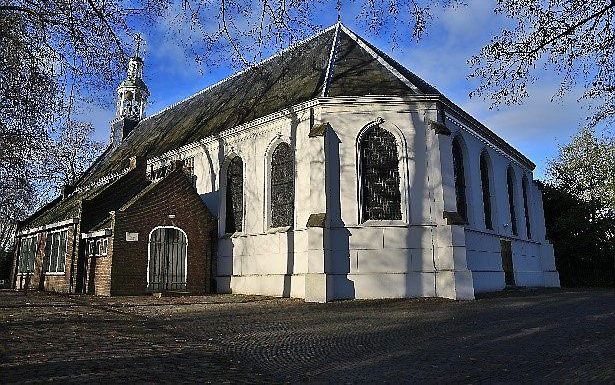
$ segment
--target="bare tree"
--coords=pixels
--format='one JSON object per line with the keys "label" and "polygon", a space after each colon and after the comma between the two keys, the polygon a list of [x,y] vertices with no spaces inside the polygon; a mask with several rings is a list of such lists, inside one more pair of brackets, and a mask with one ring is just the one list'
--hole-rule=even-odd
{"label": "bare tree", "polygon": [[538,67],[555,70],[561,77],[560,87],[555,97],[560,96],[577,86],[584,87],[583,97],[593,103],[593,111],[588,119],[589,126],[602,122],[612,122],[615,114],[615,0],[497,0],[496,13],[504,15],[513,21],[514,26],[503,30],[470,61],[474,69],[471,77],[480,79],[481,84],[471,95],[483,95],[492,100],[494,105],[521,103],[528,95],[528,86],[538,80]]}
{"label": "bare tree", "polygon": [[[287,45],[323,26],[315,22],[323,8],[331,5],[332,1],[284,0],[184,0],[177,2],[166,0],[0,0],[0,93],[2,100],[0,107],[0,167],[9,182],[4,183],[2,194],[8,196],[22,195],[25,200],[29,195],[26,186],[34,180],[49,180],[49,174],[65,176],[61,183],[71,182],[79,172],[68,167],[81,153],[73,153],[69,156],[66,148],[58,148],[49,137],[54,131],[64,135],[68,129],[72,133],[80,123],[63,117],[83,101],[101,95],[100,103],[112,101],[112,91],[124,72],[132,36],[136,29],[147,30],[156,20],[169,19],[169,33],[177,33],[176,29],[189,28],[189,33],[183,42],[197,63],[206,65],[227,62],[229,57],[239,66],[248,66],[259,60],[267,49]],[[456,4],[458,0],[372,0],[360,3],[360,16],[371,31],[413,31],[411,36],[417,39],[424,33],[435,7]],[[40,164],[50,165],[45,156],[54,152],[59,163],[51,162],[55,170],[41,169]],[[74,143],[82,151],[92,143]],[[392,36],[393,42],[399,37],[396,32]],[[84,133],[85,125],[76,130]],[[341,4],[338,0],[336,6],[339,12]]]}
{"label": "bare tree", "polygon": [[[207,65],[221,62],[228,63],[229,59],[237,66],[249,66],[258,61],[272,50],[287,46],[323,27],[320,22],[322,13],[335,8],[339,14],[343,12],[341,0],[297,0],[293,1],[279,0],[218,0],[214,1],[192,0],[182,0],[181,5],[168,7],[164,15],[171,27],[170,33],[190,37],[182,42],[187,45],[187,51],[194,56],[197,63]],[[462,0],[371,0],[367,1],[351,1],[343,6],[359,8],[357,18],[371,32],[388,36],[392,44],[396,46],[401,39],[420,39],[426,31],[436,9],[452,5],[463,4]]]}
{"label": "bare tree", "polygon": [[[17,205],[27,212],[38,203],[31,200],[41,180],[50,181],[53,190],[60,184],[71,183],[82,170],[74,165],[87,163],[100,148],[88,139],[91,128],[85,123],[68,118],[81,101],[102,96],[97,102],[110,102],[113,89],[123,75],[133,34],[138,30],[146,32],[162,19],[169,27],[168,33],[182,36],[182,42],[195,61],[205,66],[232,60],[237,66],[250,66],[273,49],[288,45],[323,26],[317,21],[324,10],[353,7],[357,20],[373,33],[387,35],[394,46],[402,39],[419,40],[427,30],[436,8],[462,5],[464,0],[375,0],[346,2],[326,0],[180,0],[0,0],[0,187],[0,203],[5,217],[8,212],[22,213],[21,209],[9,210],[6,205]],[[534,70],[537,66],[553,67],[563,76],[559,95],[582,83],[586,90],[584,97],[600,103],[592,116],[591,124],[611,119],[615,114],[615,30],[613,23],[615,0],[498,0],[495,12],[506,16],[515,22],[514,28],[505,29],[471,61],[474,76],[483,82],[473,94],[490,97],[495,104],[521,102],[527,95],[527,86],[537,80]],[[71,145],[66,147],[53,139],[71,134]],[[46,157],[51,154],[55,159],[50,162]]]}
{"label": "bare tree", "polygon": [[[77,131],[84,132],[84,127],[70,119],[73,101],[94,94],[91,90],[103,87],[111,88],[126,59],[121,38],[130,32],[126,22],[126,11],[117,3],[108,4],[98,1],[48,0],[0,0],[0,230],[0,246],[5,247],[6,231],[40,204],[40,186],[51,186],[54,191],[56,187],[50,177],[59,171],[50,172],[46,166],[59,164],[59,156],[68,150],[58,146],[75,146],[72,160],[83,161],[83,151],[89,151],[91,143],[86,143],[82,136],[64,137],[62,141],[53,139]],[[80,171],[67,169],[65,173],[75,175]],[[100,147],[92,147],[93,151],[98,151]]]}
{"label": "bare tree", "polygon": [[46,144],[46,155],[42,159],[43,163],[38,166],[39,174],[37,178],[41,184],[41,192],[46,192],[47,198],[57,195],[63,186],[73,186],[79,178],[102,151],[104,147],[103,143],[93,139],[94,128],[90,123],[67,119],[57,131],[48,136]]}

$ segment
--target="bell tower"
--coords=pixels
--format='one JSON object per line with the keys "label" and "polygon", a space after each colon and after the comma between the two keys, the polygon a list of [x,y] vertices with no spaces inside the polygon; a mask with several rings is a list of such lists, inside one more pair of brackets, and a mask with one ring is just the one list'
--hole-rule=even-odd
{"label": "bell tower", "polygon": [[126,79],[120,83],[117,90],[116,115],[111,125],[111,140],[112,146],[116,146],[135,128],[137,124],[145,115],[145,110],[149,95],[149,91],[143,80],[143,70],[144,62],[140,55],[141,45],[144,41],[139,33],[135,37],[135,54],[129,60]]}

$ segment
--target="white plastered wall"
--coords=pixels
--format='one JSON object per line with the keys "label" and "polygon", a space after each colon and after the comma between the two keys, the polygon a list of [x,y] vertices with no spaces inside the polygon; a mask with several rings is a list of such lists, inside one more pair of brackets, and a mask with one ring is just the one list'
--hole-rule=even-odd
{"label": "white plastered wall", "polygon": [[[288,113],[281,113],[253,125],[225,133],[174,152],[158,163],[194,156],[198,192],[212,213],[219,216],[219,239],[215,267],[218,292],[298,297],[318,301],[348,298],[384,298],[438,296],[453,298],[474,298],[474,292],[503,289],[504,284],[499,241],[502,236],[513,240],[513,259],[518,285],[557,286],[559,282],[555,271],[552,248],[544,239],[544,221],[540,191],[532,182],[529,195],[533,240],[522,239],[525,231],[521,177],[524,172],[531,181],[531,173],[455,121],[445,118],[435,101],[410,101],[399,98],[378,97],[324,98]],[[357,160],[357,139],[362,129],[375,121],[392,133],[398,143],[401,183],[402,221],[360,223],[359,186]],[[295,216],[293,229],[268,229],[268,154],[282,140],[295,147]],[[456,211],[452,173],[451,136],[436,135],[429,123],[436,119],[464,137],[469,226],[450,225],[443,217],[444,211]],[[244,166],[244,213],[243,230],[235,235],[224,234],[224,215],[225,165],[232,156],[241,156]],[[494,232],[484,230],[478,158],[485,145],[492,159]],[[510,237],[506,185],[506,166],[513,163],[518,184],[516,202],[520,238]],[[310,215],[327,211],[326,229],[305,227]],[[309,137],[311,125],[326,122],[330,125],[326,137]]]}
{"label": "white plastered wall", "polygon": [[[516,284],[520,286],[559,286],[559,278],[556,271],[552,247],[545,238],[544,214],[542,204],[542,195],[533,179],[532,170],[481,137],[459,119],[447,115],[446,123],[452,130],[452,135],[460,135],[463,139],[467,205],[468,211],[468,224],[465,228],[466,248],[468,268],[472,271],[475,292],[481,292],[501,290],[505,287],[500,240],[510,240],[512,245],[514,275]],[[491,215],[492,213],[493,231],[485,227],[480,169],[480,155],[482,151],[487,151],[490,161]],[[514,170],[514,202],[517,225],[517,235],[513,235],[509,206],[507,184],[507,170],[510,165]],[[527,237],[522,185],[524,175],[527,179],[527,192],[531,237]]]}
{"label": "white plastered wall", "polygon": [[[327,176],[329,183],[327,208],[329,235],[326,245],[327,271],[332,281],[333,298],[384,298],[440,296],[452,298],[474,298],[470,279],[463,285],[460,276],[470,273],[465,267],[464,233],[462,227],[445,225],[437,218],[442,218],[444,189],[437,180],[441,173],[438,156],[433,157],[437,139],[427,123],[436,116],[434,102],[411,102],[399,99],[340,98],[326,101],[322,105],[321,118],[329,123],[334,133],[329,139]],[[395,136],[398,146],[402,216],[402,221],[360,221],[360,181],[357,152],[357,139],[364,128],[376,122]]]}

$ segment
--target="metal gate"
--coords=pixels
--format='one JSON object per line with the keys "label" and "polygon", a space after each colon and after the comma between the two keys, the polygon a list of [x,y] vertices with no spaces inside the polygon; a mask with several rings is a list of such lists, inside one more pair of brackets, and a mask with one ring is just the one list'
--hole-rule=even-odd
{"label": "metal gate", "polygon": [[148,290],[153,291],[182,291],[186,290],[187,259],[187,238],[184,232],[177,228],[170,228],[157,228],[151,232],[149,242]]}

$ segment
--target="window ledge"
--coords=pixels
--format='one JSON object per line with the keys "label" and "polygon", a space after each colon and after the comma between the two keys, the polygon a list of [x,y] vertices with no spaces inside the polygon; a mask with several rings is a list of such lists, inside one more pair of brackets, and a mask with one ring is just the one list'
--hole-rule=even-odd
{"label": "window ledge", "polygon": [[402,220],[368,220],[360,224],[364,227],[408,227],[408,223],[407,223]]}
{"label": "window ledge", "polygon": [[237,238],[246,236],[248,235],[242,232],[236,232],[234,233],[226,233],[221,237],[224,238]]}
{"label": "window ledge", "polygon": [[64,276],[65,274],[65,272],[45,272],[45,275],[48,276]]}
{"label": "window ledge", "polygon": [[283,226],[281,227],[269,228],[267,231],[268,234],[275,233],[280,233],[287,232],[291,230],[291,226]]}

